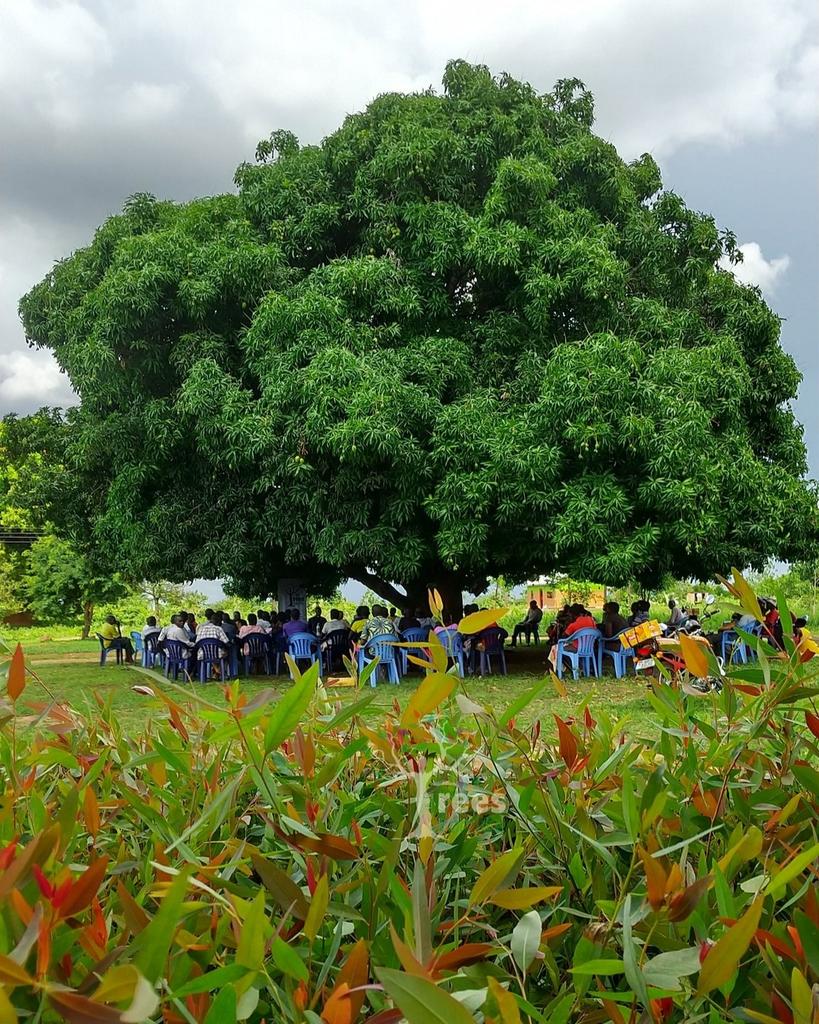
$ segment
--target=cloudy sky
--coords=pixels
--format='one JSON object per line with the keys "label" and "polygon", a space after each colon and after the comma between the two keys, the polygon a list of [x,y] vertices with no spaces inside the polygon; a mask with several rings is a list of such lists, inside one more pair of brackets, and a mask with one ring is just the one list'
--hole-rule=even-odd
{"label": "cloudy sky", "polygon": [[51,0],[0,0],[0,370],[0,414],[71,401],[71,391],[47,354],[27,349],[17,314],[17,299],[61,257],[89,240],[95,227],[136,190],[180,200],[230,189],[233,170],[274,127],[290,128],[304,141],[317,141],[378,92],[438,86],[446,59],[460,57],[508,71],[546,91],[558,77],[580,76],[596,95],[597,130],[629,157],[648,150],[659,160],[667,185],[735,231],[747,257],[738,274],[759,285],[784,321],[783,341],[806,375],[797,409],[806,427],[813,472],[819,476],[819,349],[819,235],[817,98],[819,94],[819,10],[814,0],[499,0],[408,0],[401,6],[377,0]]}

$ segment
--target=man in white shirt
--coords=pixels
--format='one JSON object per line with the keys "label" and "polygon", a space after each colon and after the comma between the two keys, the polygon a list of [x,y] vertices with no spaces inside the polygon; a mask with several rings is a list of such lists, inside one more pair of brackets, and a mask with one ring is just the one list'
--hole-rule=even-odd
{"label": "man in white shirt", "polygon": [[342,611],[334,608],[330,612],[330,619],[326,621],[322,629],[322,635],[325,636],[331,632],[339,630],[345,630],[350,628],[349,624],[343,617]]}
{"label": "man in white shirt", "polygon": [[182,626],[182,620],[179,614],[172,616],[171,623],[160,631],[158,638],[158,642],[169,640],[177,641],[183,644],[188,651],[193,647],[188,632]]}
{"label": "man in white shirt", "polygon": [[146,624],[142,629],[141,633],[143,640],[149,636],[155,636],[160,633],[160,629],[157,624],[157,619],[153,616],[148,616],[146,620]]}

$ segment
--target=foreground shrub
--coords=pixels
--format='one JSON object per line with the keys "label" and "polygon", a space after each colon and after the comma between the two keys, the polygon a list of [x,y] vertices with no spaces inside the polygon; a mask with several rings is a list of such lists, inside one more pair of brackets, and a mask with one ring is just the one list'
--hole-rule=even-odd
{"label": "foreground shrub", "polygon": [[514,1022],[726,1020],[815,1022],[819,972],[817,695],[814,662],[790,647],[733,672],[722,693],[702,698],[662,684],[645,693],[657,716],[654,740],[630,739],[627,726],[582,705],[573,720],[524,725],[527,703],[554,682],[545,680],[506,709],[492,710],[470,700],[468,684],[439,672],[429,674],[403,712],[396,706],[376,728],[361,717],[377,691],[336,701],[308,672],[280,697],[269,690],[247,700],[239,685],[190,689],[134,674],[145,693],[147,725],[139,735],[126,734],[103,703],[92,721],[65,707],[27,702],[21,652],[9,663],[0,749],[5,785],[0,812],[0,1021],[139,1022],[309,1021],[313,1024]]}

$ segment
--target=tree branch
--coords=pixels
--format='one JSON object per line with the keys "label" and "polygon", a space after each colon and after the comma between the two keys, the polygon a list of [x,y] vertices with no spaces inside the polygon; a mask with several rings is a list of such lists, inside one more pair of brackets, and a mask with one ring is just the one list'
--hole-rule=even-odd
{"label": "tree branch", "polygon": [[358,567],[354,570],[350,570],[349,576],[373,591],[386,600],[401,608],[405,607],[407,600],[407,595],[401,592],[391,583],[365,568]]}

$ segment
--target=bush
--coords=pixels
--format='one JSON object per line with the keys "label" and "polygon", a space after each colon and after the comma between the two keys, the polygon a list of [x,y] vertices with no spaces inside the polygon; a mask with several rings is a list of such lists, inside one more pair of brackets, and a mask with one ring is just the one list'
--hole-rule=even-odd
{"label": "bush", "polygon": [[104,702],[93,720],[62,706],[26,706],[21,653],[9,667],[0,752],[8,785],[0,814],[0,1021],[31,1014],[38,1020],[208,1022],[257,1021],[362,1022],[514,1022],[727,1020],[811,1022],[819,979],[819,845],[817,839],[819,718],[809,709],[818,692],[807,643],[732,671],[721,694],[702,698],[662,684],[646,693],[658,719],[654,741],[634,741],[617,722],[585,706],[573,720],[525,725],[526,705],[550,680],[501,711],[476,705],[456,678],[436,671],[427,676],[404,711],[388,710],[380,727],[369,727],[360,716],[380,691],[354,692],[347,702],[335,701],[308,672],[280,697],[267,690],[248,700],[237,683],[221,691],[177,687],[146,672],[141,679],[147,707],[164,709],[139,735],[126,735]]}

